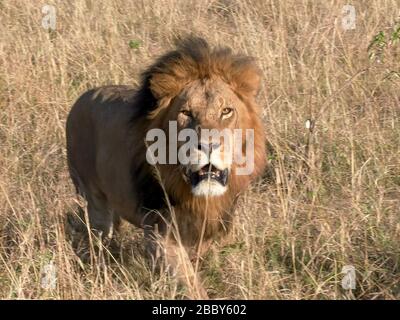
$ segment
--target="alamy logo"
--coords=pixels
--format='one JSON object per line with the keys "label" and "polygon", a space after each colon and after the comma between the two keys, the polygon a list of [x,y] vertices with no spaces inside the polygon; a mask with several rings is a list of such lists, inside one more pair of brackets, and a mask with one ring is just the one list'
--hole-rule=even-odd
{"label": "alamy logo", "polygon": [[254,129],[225,129],[221,130],[213,129],[202,129],[198,131],[188,128],[183,129],[178,132],[177,121],[169,121],[168,133],[161,129],[155,128],[148,131],[146,135],[146,142],[148,146],[146,154],[146,159],[151,165],[160,164],[167,164],[196,165],[220,163],[224,166],[229,167],[233,164],[235,164],[237,175],[250,175],[254,169]]}
{"label": "alamy logo", "polygon": [[356,27],[356,11],[354,6],[348,4],[343,6],[342,11],[343,16],[342,19],[342,28],[345,30],[354,30]]}
{"label": "alamy logo", "polygon": [[52,29],[50,30],[55,30],[56,28],[56,9],[54,6],[50,5],[44,5],[42,8],[42,12],[44,15],[44,17],[42,19],[42,27],[47,30]]}
{"label": "alamy logo", "polygon": [[356,287],[356,276],[355,267],[351,265],[345,265],[347,266],[343,266],[341,273],[345,275],[344,276],[341,283],[342,284],[342,288],[346,290],[354,290]]}
{"label": "alamy logo", "polygon": [[46,290],[54,290],[56,289],[57,277],[57,269],[52,260],[51,262],[45,265],[44,266],[42,270],[41,285],[42,288]]}

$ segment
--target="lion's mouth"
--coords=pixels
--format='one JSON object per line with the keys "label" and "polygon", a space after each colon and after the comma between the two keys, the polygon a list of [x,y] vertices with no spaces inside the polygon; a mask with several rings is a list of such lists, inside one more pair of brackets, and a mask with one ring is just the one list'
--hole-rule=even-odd
{"label": "lion's mouth", "polygon": [[204,166],[199,170],[194,172],[190,170],[187,173],[189,179],[192,186],[196,186],[197,185],[201,182],[205,180],[211,180],[215,181],[219,183],[223,186],[226,186],[228,181],[228,173],[229,173],[228,169],[221,170],[217,168],[211,164],[208,164]]}

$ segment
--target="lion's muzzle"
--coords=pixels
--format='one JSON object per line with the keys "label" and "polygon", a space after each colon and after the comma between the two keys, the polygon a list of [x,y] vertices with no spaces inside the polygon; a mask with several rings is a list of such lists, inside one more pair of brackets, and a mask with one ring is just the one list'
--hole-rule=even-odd
{"label": "lion's muzzle", "polygon": [[217,144],[207,145],[203,144],[199,144],[198,147],[191,150],[191,154],[188,165],[185,166],[185,173],[191,185],[192,193],[196,196],[219,196],[226,192],[228,188],[228,183],[230,171],[231,161],[227,161],[229,157],[224,154],[222,145]]}

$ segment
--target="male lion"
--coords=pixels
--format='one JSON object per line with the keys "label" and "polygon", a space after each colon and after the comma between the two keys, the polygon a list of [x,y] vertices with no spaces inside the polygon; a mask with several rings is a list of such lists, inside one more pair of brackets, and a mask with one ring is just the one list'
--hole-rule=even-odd
{"label": "male lion", "polygon": [[[226,233],[230,228],[236,201],[240,193],[263,172],[266,163],[264,131],[260,117],[260,109],[254,101],[260,85],[261,73],[252,58],[234,54],[227,48],[211,49],[204,39],[189,38],[178,43],[177,48],[161,57],[143,73],[141,86],[137,89],[126,86],[107,86],[90,90],[82,95],[73,106],[68,118],[66,127],[68,164],[71,177],[79,193],[86,198],[90,227],[108,237],[122,218],[145,230],[148,251],[154,258],[161,255],[166,263],[179,273],[187,272],[188,266],[182,262],[182,246],[190,259],[199,258],[213,240]],[[149,130],[156,128],[166,131],[167,144],[171,145],[169,130],[170,121],[176,121],[178,133],[185,129],[192,129],[199,134],[202,129],[254,129],[254,166],[250,174],[237,174],[240,165],[221,156],[221,137],[205,139],[201,136],[187,163],[150,164],[146,153],[151,144],[145,141]],[[240,153],[244,152],[249,141],[244,139],[240,141]],[[166,148],[168,154],[177,153],[182,144],[178,142],[175,149]],[[187,282],[194,281],[195,276],[186,277]],[[239,139],[230,135],[228,140]],[[202,158],[197,163],[193,158]]]}

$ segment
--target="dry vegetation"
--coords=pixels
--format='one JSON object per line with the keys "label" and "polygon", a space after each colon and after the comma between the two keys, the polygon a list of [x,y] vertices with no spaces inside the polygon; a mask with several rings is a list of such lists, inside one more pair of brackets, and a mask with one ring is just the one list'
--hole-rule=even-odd
{"label": "dry vegetation", "polygon": [[[356,8],[356,30],[342,29],[342,8],[348,1],[207,0],[109,1],[0,1],[0,298],[105,299],[180,298],[175,281],[166,276],[152,274],[142,257],[140,231],[126,224],[118,237],[120,254],[113,263],[101,264],[95,256],[91,263],[81,264],[65,234],[65,214],[75,209],[77,200],[65,165],[65,119],[74,100],[87,88],[107,84],[137,84],[139,72],[158,55],[171,48],[175,37],[190,32],[203,36],[213,44],[223,44],[257,57],[265,75],[263,88],[259,96],[271,148],[269,155],[271,166],[264,180],[254,186],[242,199],[229,245],[214,248],[207,256],[202,268],[209,294],[212,298],[260,299],[400,299],[400,76],[399,46],[388,44],[380,49],[379,58],[369,59],[367,49],[374,35],[393,27],[400,13],[400,1],[350,1]],[[56,31],[48,32],[41,25],[43,4],[53,4],[57,10]],[[41,288],[42,270],[51,260],[58,269],[56,289]],[[357,277],[357,288],[352,291],[341,289],[342,269],[343,265],[354,265]],[[308,118],[315,120],[315,127],[312,133],[303,126]]]}

